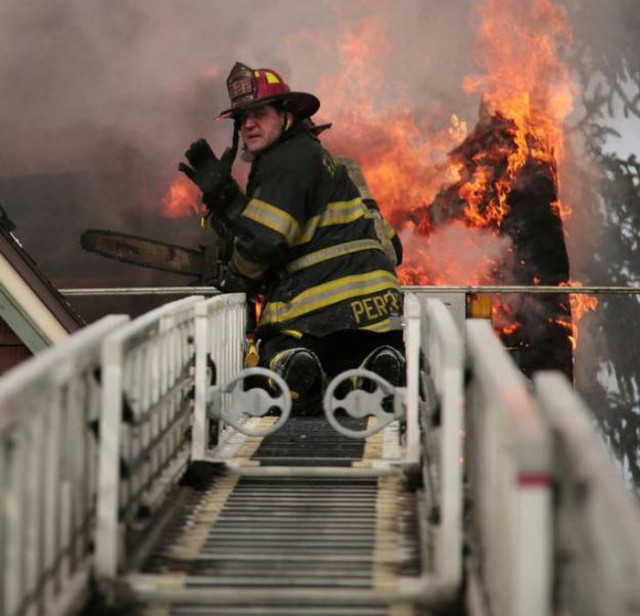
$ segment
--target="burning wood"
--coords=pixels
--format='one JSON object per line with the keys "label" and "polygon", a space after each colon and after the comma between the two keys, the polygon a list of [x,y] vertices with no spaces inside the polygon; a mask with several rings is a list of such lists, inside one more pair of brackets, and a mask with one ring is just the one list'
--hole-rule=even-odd
{"label": "burning wood", "polygon": [[[474,131],[450,154],[451,162],[458,170],[461,179],[439,191],[431,204],[417,208],[407,214],[407,219],[415,226],[414,232],[422,235],[426,244],[443,229],[449,229],[452,223],[462,224],[467,231],[466,237],[457,236],[458,245],[450,248],[459,253],[469,249],[474,253],[473,239],[480,231],[486,239],[485,248],[492,242],[502,248],[485,262],[478,281],[469,279],[469,269],[454,284],[557,285],[570,283],[569,265],[562,223],[558,208],[557,170],[555,160],[533,133],[520,135],[516,122],[500,113],[491,114],[483,105],[480,119]],[[572,376],[571,309],[569,297],[561,294],[536,295],[532,294],[499,296],[494,309],[494,323],[506,345],[520,354],[520,363],[525,374],[537,369],[560,369]],[[431,283],[421,271],[407,272],[411,283]],[[446,275],[451,284],[451,271]]]}

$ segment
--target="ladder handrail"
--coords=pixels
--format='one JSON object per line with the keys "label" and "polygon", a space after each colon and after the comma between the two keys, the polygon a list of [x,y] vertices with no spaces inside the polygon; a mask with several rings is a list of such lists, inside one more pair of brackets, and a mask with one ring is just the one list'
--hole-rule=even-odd
{"label": "ladder handrail", "polygon": [[435,389],[440,401],[440,438],[438,453],[440,458],[439,469],[441,491],[439,495],[440,517],[438,536],[435,546],[435,559],[436,569],[441,576],[448,580],[452,588],[458,588],[462,577],[462,503],[463,499],[462,480],[462,449],[464,349],[461,336],[450,311],[443,303],[435,299],[428,299],[424,302],[426,330],[423,334],[423,348],[427,355]]}
{"label": "ladder handrail", "polygon": [[589,613],[598,616],[613,614],[624,616],[640,613],[640,511],[615,467],[602,439],[595,429],[593,416],[581,398],[577,395],[564,375],[557,372],[540,372],[533,377],[536,398],[553,432],[554,446],[555,523],[557,540],[556,552],[563,557],[557,559],[556,582],[563,605],[559,606],[564,613],[577,615]]}
{"label": "ladder handrail", "polygon": [[193,387],[193,367],[195,335],[195,309],[202,296],[190,296],[164,305],[137,318],[105,338],[102,351],[103,379],[104,383],[101,412],[95,565],[98,578],[109,582],[115,579],[126,555],[125,539],[126,519],[134,520],[138,512],[148,508],[153,509],[178,479],[178,475],[186,466],[190,453],[187,432],[191,424],[192,402],[189,397]]}
{"label": "ladder handrail", "polygon": [[466,418],[467,452],[465,456],[473,502],[472,535],[477,551],[482,557],[481,577],[486,590],[491,611],[496,616],[544,616],[550,614],[551,604],[551,444],[549,431],[529,391],[525,377],[518,369],[487,320],[472,319],[467,321],[467,353],[470,379],[467,389]]}
{"label": "ladder handrail", "polygon": [[70,607],[86,598],[93,557],[89,535],[95,523],[97,439],[95,423],[99,416],[101,382],[100,365],[101,344],[104,337],[129,319],[124,315],[111,315],[92,324],[7,372],[0,381],[0,613],[10,616],[20,613],[40,612],[46,608],[48,615],[66,614]]}
{"label": "ladder handrail", "polygon": [[[203,460],[207,458],[207,451],[210,445],[209,440],[211,418],[207,414],[207,391],[209,387],[229,379],[242,369],[245,343],[246,315],[246,298],[244,293],[238,293],[217,296],[200,303],[196,307],[196,339],[194,421],[192,441],[192,460]],[[222,424],[218,429],[225,429]]]}
{"label": "ladder handrail", "polygon": [[[125,315],[105,317],[0,377],[0,612],[9,616],[31,610],[62,616],[87,595],[91,573],[114,582],[127,551],[124,542],[126,524],[131,520],[132,503],[146,506],[161,503],[190,460],[204,459],[208,445],[206,393],[214,365],[219,382],[230,378],[242,368],[245,318],[243,295],[193,296],[167,304],[130,322]],[[429,521],[434,559],[428,576],[402,579],[402,596],[419,601],[429,592],[446,602],[462,577],[462,467],[459,461],[463,441],[472,499],[470,536],[494,615],[525,616],[551,613],[551,578],[564,589],[566,614],[585,612],[632,614],[640,609],[640,594],[635,588],[640,571],[640,516],[594,431],[587,407],[559,374],[536,374],[533,392],[486,321],[468,321],[462,333],[446,305],[419,289],[407,289],[405,319],[408,366],[406,451],[396,467],[411,471],[424,453],[436,464],[441,489],[435,496],[440,519]],[[344,477],[358,473],[381,477],[390,469],[372,468],[342,470]],[[436,406],[440,424],[420,433],[417,423],[434,416]],[[553,571],[560,549],[573,560]],[[424,448],[430,436],[437,443],[433,455]],[[587,586],[573,585],[577,571]],[[468,382],[466,392],[462,384],[466,360]],[[279,470],[248,467],[247,473]]]}

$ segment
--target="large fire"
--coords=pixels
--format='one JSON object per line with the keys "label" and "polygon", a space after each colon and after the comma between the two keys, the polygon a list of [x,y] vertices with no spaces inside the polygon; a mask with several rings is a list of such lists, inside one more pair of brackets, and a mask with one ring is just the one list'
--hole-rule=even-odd
{"label": "large fire", "polygon": [[[375,18],[345,28],[342,38],[342,67],[338,73],[326,76],[319,91],[328,101],[329,116],[333,111],[349,132],[333,131],[331,146],[357,158],[385,215],[402,236],[406,258],[399,272],[403,284],[452,285],[514,284],[530,286],[571,284],[564,240],[564,223],[572,210],[560,197],[563,180],[559,175],[565,150],[564,121],[573,108],[577,87],[561,54],[573,41],[564,10],[549,0],[482,0],[477,3],[479,22],[476,58],[478,73],[464,78],[464,90],[481,98],[480,118],[472,130],[456,118],[453,130],[436,129],[436,120],[417,118],[399,92],[391,104],[380,104],[389,81],[379,78],[387,48],[382,44],[384,25]],[[577,341],[577,323],[585,310],[594,310],[598,300],[584,295],[530,295],[502,294],[495,297],[493,322],[505,341],[523,347],[535,346],[544,322],[558,337]]]}
{"label": "large fire", "polygon": [[[457,183],[457,195],[464,203],[464,216],[460,217],[467,229],[487,229],[498,231],[509,209],[508,198],[518,174],[531,158],[547,163],[558,186],[557,168],[564,151],[563,121],[572,109],[576,87],[566,66],[560,58],[560,50],[571,43],[571,33],[563,11],[549,0],[523,0],[505,3],[498,0],[485,0],[477,4],[480,17],[476,58],[480,73],[464,79],[465,91],[482,96],[482,116],[500,119],[500,125],[490,124],[484,127],[491,135],[478,135],[474,143],[460,144],[468,133],[466,123],[454,117],[453,124],[436,130],[436,120],[430,117],[415,119],[414,106],[398,91],[391,103],[381,104],[390,81],[383,78],[385,57],[388,53],[382,21],[375,16],[361,23],[345,25],[341,37],[341,69],[336,73],[324,77],[318,90],[323,101],[323,113],[340,119],[328,141],[357,158],[385,215],[404,237],[417,234],[423,239],[433,233],[433,221],[427,210],[442,187]],[[457,262],[451,262],[452,275],[440,270],[436,281],[424,265],[424,251],[411,251],[400,273],[403,282],[417,284],[477,284],[493,278],[488,259],[486,275],[474,270],[461,279]],[[557,198],[552,205],[561,216],[569,209]],[[488,242],[470,239],[471,246]],[[498,130],[506,133],[498,139],[493,138]]]}
{"label": "large fire", "polygon": [[[577,87],[561,54],[573,41],[564,9],[550,0],[478,0],[477,73],[464,78],[464,91],[481,99],[480,116],[474,128],[444,108],[422,109],[401,85],[393,84],[386,73],[386,62],[391,51],[383,19],[375,16],[359,21],[343,21],[337,34],[339,55],[336,71],[322,76],[315,90],[322,102],[319,121],[334,121],[334,127],[322,137],[332,152],[352,156],[359,162],[384,215],[399,233],[405,248],[405,260],[398,272],[402,283],[428,285],[447,284],[468,285],[501,284],[549,285],[570,284],[563,225],[572,210],[560,197],[562,182],[559,172],[565,149],[564,121],[573,108]],[[520,315],[531,306],[530,298],[515,298],[501,295],[494,311],[494,326],[506,336],[517,332],[521,326]],[[528,225],[551,226],[554,244],[541,267],[519,245]],[[555,300],[560,313],[549,316],[548,321],[571,328],[573,341],[578,337],[574,326],[583,313],[574,297]],[[182,200],[186,184],[177,179],[166,202],[167,213],[182,211],[184,215],[193,212],[198,199],[189,195]],[[300,44],[320,45],[316,31],[294,32],[285,42],[292,54]],[[587,310],[594,310],[597,300],[581,295]]]}

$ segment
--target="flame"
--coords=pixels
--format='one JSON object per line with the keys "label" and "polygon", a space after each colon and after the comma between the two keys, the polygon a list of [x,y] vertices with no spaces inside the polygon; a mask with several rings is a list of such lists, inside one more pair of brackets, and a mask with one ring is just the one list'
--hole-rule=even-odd
{"label": "flame", "polygon": [[[393,81],[387,68],[392,50],[387,33],[388,21],[377,15],[358,20],[343,20],[330,43],[309,27],[287,36],[284,41],[293,56],[298,47],[306,44],[324,55],[336,50],[335,70],[322,76],[312,91],[323,101],[317,122],[334,121],[333,129],[322,135],[323,142],[335,153],[356,158],[385,217],[399,233],[405,247],[405,260],[397,272],[403,284],[485,284],[506,283],[500,274],[508,269],[515,250],[510,239],[501,231],[510,207],[510,196],[525,165],[534,161],[546,169],[558,193],[563,180],[559,175],[566,146],[563,122],[572,110],[577,89],[561,53],[573,42],[565,11],[551,0],[476,0],[479,17],[476,74],[465,77],[462,87],[482,101],[480,119],[474,131],[469,131],[468,122],[441,105],[428,108],[411,99],[404,85]],[[165,200],[165,215],[185,215],[199,211],[197,190],[183,177],[173,182]],[[507,335],[520,329],[514,308],[505,301],[495,301],[494,323],[498,330]],[[571,214],[571,204],[555,198],[548,206],[564,222]],[[572,337],[577,337],[576,325],[582,313],[572,297]],[[439,217],[444,204],[455,210],[455,216]],[[545,284],[544,276],[531,275],[531,284]]]}
{"label": "flame", "polygon": [[417,113],[415,101],[411,100],[402,85],[390,82],[386,75],[391,48],[386,31],[386,24],[382,17],[375,16],[353,22],[343,22],[339,34],[337,70],[321,78],[316,90],[322,102],[321,121],[331,120],[335,126],[322,137],[332,151],[356,158],[378,203],[383,214],[398,231],[409,224],[405,215],[416,207],[428,204],[434,197],[441,186],[458,178],[455,168],[450,165],[446,155],[466,133],[466,123],[450,111],[445,122],[439,119],[435,109],[433,114]]}
{"label": "flame", "polygon": [[[548,165],[555,186],[559,186],[558,165],[565,148],[562,123],[572,108],[576,89],[568,69],[559,56],[562,49],[571,43],[571,34],[564,11],[549,0],[522,0],[506,3],[496,0],[478,2],[480,17],[477,57],[479,74],[464,78],[465,91],[482,97],[482,115],[486,118],[499,118],[500,139],[494,139],[489,147],[473,150],[461,144],[469,133],[466,122],[449,111],[447,125],[441,120],[443,109],[428,109],[419,114],[401,85],[391,82],[385,69],[391,50],[383,17],[374,16],[355,22],[343,21],[339,34],[337,70],[323,77],[316,89],[323,103],[321,120],[334,120],[334,128],[323,137],[331,150],[357,158],[383,214],[400,234],[406,246],[405,260],[398,273],[403,284],[474,284],[495,282],[495,272],[510,255],[509,242],[499,242],[501,225],[509,210],[508,198],[523,166],[532,158]],[[448,196],[461,201],[461,221],[470,231],[453,233],[450,224],[444,229],[433,223],[433,202],[443,188],[457,183],[457,194]],[[478,247],[488,243],[502,247],[502,252],[487,250],[480,267],[469,267],[468,254],[477,254]],[[570,207],[557,199],[551,206],[563,221],[570,213]],[[431,246],[445,246],[445,257],[437,259]],[[462,243],[449,245],[454,236]]]}
{"label": "flame", "polygon": [[[477,166],[477,173],[464,184],[459,194],[468,204],[466,212],[473,224],[487,225],[500,223],[507,211],[507,198],[518,174],[530,158],[547,163],[554,174],[555,184],[559,184],[557,165],[562,159],[565,150],[563,122],[573,108],[576,86],[566,65],[560,57],[560,50],[571,45],[572,37],[564,8],[553,4],[552,0],[536,0],[529,2],[505,2],[501,0],[484,0],[479,7],[481,14],[477,62],[484,72],[479,75],[466,77],[463,84],[466,91],[481,94],[486,114],[507,118],[511,124],[505,129],[510,133],[511,142],[507,151],[503,149],[506,142],[495,142],[495,150],[477,154],[492,163],[487,167]],[[564,220],[569,214],[571,208],[557,201],[552,205]],[[494,176],[500,159],[506,158],[506,167],[499,177]],[[477,204],[486,201],[481,212]]]}
{"label": "flame", "polygon": [[[596,309],[599,303],[595,296],[587,294],[575,294],[573,293],[569,295],[571,309],[572,319],[556,319],[556,322],[564,327],[571,332],[570,337],[574,351],[577,346],[579,335],[579,324],[584,315]],[[560,284],[560,286],[569,287],[583,287],[582,282],[570,281],[569,282]]]}
{"label": "flame", "polygon": [[163,206],[162,215],[169,218],[174,218],[192,215],[198,216],[203,213],[203,207],[200,203],[200,193],[196,186],[187,178],[180,173],[170,184],[162,201]]}
{"label": "flame", "polygon": [[558,217],[564,222],[569,219],[572,213],[572,207],[568,204],[560,200],[556,200],[550,204],[553,210]]}
{"label": "flame", "polygon": [[502,335],[507,336],[514,334],[522,327],[521,322],[517,320],[514,308],[508,299],[501,297],[499,294],[494,297],[492,308],[492,324],[495,330]]}
{"label": "flame", "polygon": [[[321,121],[334,121],[334,128],[322,137],[332,151],[356,158],[383,213],[403,239],[405,259],[398,272],[402,284],[508,284],[505,274],[513,264],[514,246],[501,229],[511,206],[509,199],[525,164],[543,170],[559,195],[561,180],[559,171],[566,147],[563,123],[572,109],[578,91],[561,53],[573,42],[565,11],[551,0],[478,0],[479,24],[476,60],[478,72],[463,79],[464,90],[482,98],[480,120],[471,134],[465,121],[440,107],[418,111],[400,84],[394,83],[385,67],[391,51],[383,18],[375,16],[355,22],[340,21],[336,70],[322,78],[316,90],[323,102]],[[518,331],[522,326],[516,315],[523,302],[511,295],[495,297],[494,327],[505,336]],[[563,222],[571,215],[571,205],[555,197],[547,206]],[[529,284],[544,284],[548,276],[533,271]],[[518,265],[526,267],[522,257]],[[448,122],[442,120],[445,111]]]}

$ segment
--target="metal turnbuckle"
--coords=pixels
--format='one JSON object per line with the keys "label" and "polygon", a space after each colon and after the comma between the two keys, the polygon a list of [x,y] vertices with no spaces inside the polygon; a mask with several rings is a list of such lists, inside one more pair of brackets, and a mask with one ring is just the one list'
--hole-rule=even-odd
{"label": "metal turnbuckle", "polygon": [[[344,435],[355,438],[365,438],[383,429],[396,419],[404,418],[404,396],[405,388],[395,387],[377,374],[365,369],[352,369],[337,375],[329,384],[325,392],[323,400],[324,411],[328,421],[335,430]],[[336,417],[336,412],[341,410],[345,411],[352,418],[362,419],[372,415],[377,421],[373,425],[361,430],[355,430],[345,427]],[[389,412],[385,410],[384,400],[390,398],[393,402],[393,411]],[[367,391],[362,387],[366,382],[375,386],[371,391]],[[336,396],[338,388],[345,392]]]}
{"label": "metal turnbuckle", "polygon": [[[225,383],[209,388],[207,399],[209,416],[214,419],[224,421],[240,432],[246,435],[261,437],[273,433],[285,424],[290,414],[292,405],[290,390],[285,381],[276,373],[265,368],[253,367],[241,371]],[[252,418],[264,417],[268,412],[276,413],[280,411],[278,419],[271,425],[263,429],[253,428],[247,425],[247,419]],[[263,387],[256,383],[264,380]]]}

